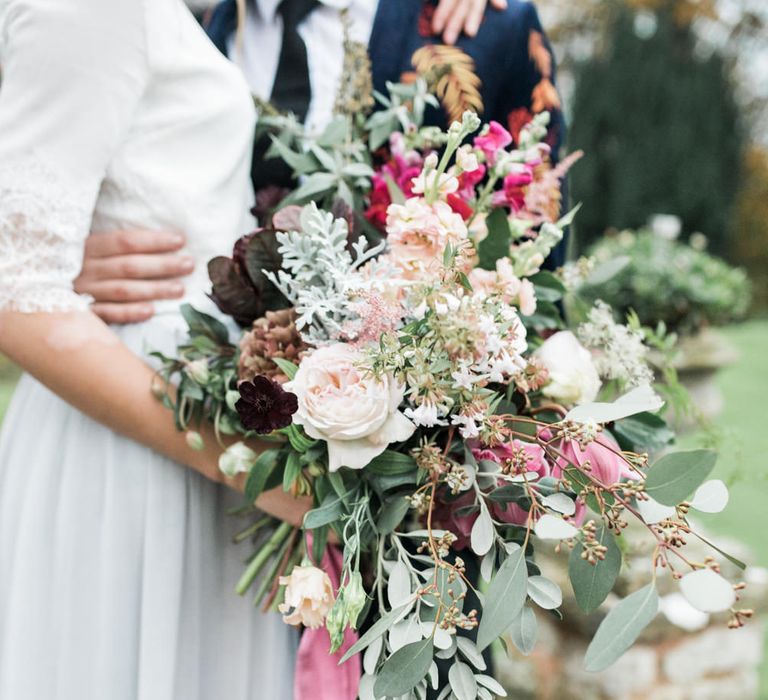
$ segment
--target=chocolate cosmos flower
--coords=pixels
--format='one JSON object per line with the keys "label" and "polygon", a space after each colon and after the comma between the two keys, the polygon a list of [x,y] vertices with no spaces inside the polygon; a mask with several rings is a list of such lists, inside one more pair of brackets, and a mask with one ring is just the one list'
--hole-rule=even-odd
{"label": "chocolate cosmos flower", "polygon": [[261,434],[266,434],[278,429],[286,427],[292,423],[292,416],[298,409],[298,403],[296,394],[285,391],[280,384],[264,376],[255,376],[252,381],[243,382],[239,385],[240,399],[236,402],[235,407],[245,428]]}

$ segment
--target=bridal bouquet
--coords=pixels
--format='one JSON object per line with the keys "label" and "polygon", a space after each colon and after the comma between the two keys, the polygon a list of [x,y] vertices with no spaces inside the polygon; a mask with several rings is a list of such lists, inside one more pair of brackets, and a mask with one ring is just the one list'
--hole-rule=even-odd
{"label": "bridal bouquet", "polygon": [[[536,641],[536,608],[557,613],[563,593],[537,566],[536,550],[556,547],[566,559],[575,598],[586,614],[599,608],[612,589],[622,563],[623,531],[630,519],[640,520],[654,546],[648,563],[650,583],[613,605],[595,634],[584,661],[588,670],[603,670],[622,654],[657,613],[656,575],[669,571],[690,603],[703,611],[730,611],[730,624],[738,627],[751,612],[737,609],[738,588],[721,576],[715,557],[696,562],[686,553],[691,509],[714,513],[724,507],[728,495],[721,481],[707,480],[717,456],[709,450],[669,452],[653,459],[672,440],[646,359],[645,332],[635,323],[617,323],[610,308],[599,302],[569,329],[560,314],[569,279],[540,269],[572,215],[559,219],[561,175],[575,158],[553,168],[545,142],[546,115],[537,117],[514,136],[496,122],[485,126],[469,111],[445,133],[418,126],[419,86],[410,86],[408,97],[351,129],[332,125],[317,140],[276,137],[277,149],[305,178],[262,229],[237,241],[232,257],[211,260],[212,300],[246,330],[235,340],[222,322],[186,306],[190,335],[176,358],[163,358],[165,379],[178,385],[172,405],[180,428],[196,443],[195,420],[212,420],[220,434],[244,437],[223,452],[220,467],[227,475],[248,472],[246,494],[251,503],[266,489],[280,486],[293,494],[310,494],[315,504],[303,522],[304,537],[284,523],[264,534],[265,517],[252,524],[240,538],[262,537],[238,587],[242,594],[257,580],[256,600],[279,607],[288,623],[327,628],[333,653],[352,629],[360,632],[343,646],[343,660],[363,653],[360,698],[426,697],[428,686],[439,688],[437,659],[449,669],[440,698],[490,698],[505,692],[486,670],[482,652],[502,638],[529,654]],[[331,531],[344,553],[336,582],[319,568]],[[258,455],[246,442],[256,435],[273,443]],[[469,558],[479,561],[479,581],[467,574]],[[326,203],[332,212],[301,202],[308,197]]]}

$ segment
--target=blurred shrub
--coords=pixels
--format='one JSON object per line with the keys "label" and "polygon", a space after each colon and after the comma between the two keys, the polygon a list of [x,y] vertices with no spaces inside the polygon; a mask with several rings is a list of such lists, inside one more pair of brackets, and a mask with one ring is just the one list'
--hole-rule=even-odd
{"label": "blurred shrub", "polygon": [[609,33],[606,50],[583,63],[577,71],[570,146],[585,150],[586,156],[571,177],[573,197],[584,204],[577,221],[578,242],[582,250],[609,228],[637,228],[646,224],[649,216],[659,211],[681,217],[685,232],[702,231],[709,238],[713,250],[723,256],[732,246],[727,239],[732,228],[732,210],[739,183],[743,138],[741,124],[725,62],[717,51],[703,56],[698,50],[691,25],[676,18],[674,1],[658,0],[658,11],[637,13],[625,8],[618,12]]}
{"label": "blurred shrub", "polygon": [[601,284],[580,288],[580,295],[588,300],[601,299],[611,304],[621,316],[634,309],[643,325],[654,327],[660,322],[664,322],[669,330],[682,334],[691,334],[706,326],[721,326],[745,316],[750,302],[750,284],[745,272],[700,249],[707,243],[701,234],[694,234],[691,239],[697,247],[675,240],[670,240],[648,231],[624,231],[615,235],[606,237],[593,246],[590,252],[598,264],[620,257],[627,258],[626,265],[614,276]]}
{"label": "blurred shrub", "polygon": [[768,306],[768,151],[758,148],[753,148],[746,154],[743,184],[737,202],[735,220],[735,246],[733,258],[747,269],[753,282],[755,308],[765,311]]}

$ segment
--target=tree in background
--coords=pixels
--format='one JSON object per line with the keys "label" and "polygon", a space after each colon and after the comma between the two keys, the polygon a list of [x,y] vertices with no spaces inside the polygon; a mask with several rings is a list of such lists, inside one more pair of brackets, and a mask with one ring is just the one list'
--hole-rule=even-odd
{"label": "tree in background", "polygon": [[679,215],[687,232],[700,231],[709,237],[713,251],[728,255],[734,201],[739,187],[742,154],[744,142],[737,104],[725,61],[717,50],[704,55],[699,51],[689,16],[680,16],[679,1],[658,0],[654,10],[622,7],[616,14],[608,33],[605,50],[583,63],[577,71],[572,108],[571,148],[581,148],[588,154],[572,175],[573,199],[585,203],[578,222],[577,239],[582,249],[609,227],[633,228],[645,225],[650,215],[660,213]]}

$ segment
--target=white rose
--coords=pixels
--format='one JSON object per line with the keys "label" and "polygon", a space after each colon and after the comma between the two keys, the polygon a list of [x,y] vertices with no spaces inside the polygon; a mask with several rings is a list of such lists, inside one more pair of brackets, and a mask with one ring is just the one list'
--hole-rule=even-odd
{"label": "white rose", "polygon": [[403,397],[403,388],[388,378],[378,379],[363,376],[359,366],[365,357],[351,345],[339,343],[319,349],[303,359],[293,380],[285,387],[298,397],[298,409],[293,421],[302,426],[310,437],[327,441],[330,471],[335,471],[344,466],[354,469],[361,469],[385,450],[390,443],[407,440],[416,428],[398,409]]}
{"label": "white rose", "polygon": [[571,331],[561,331],[547,339],[535,354],[549,372],[549,380],[542,390],[543,394],[566,405],[588,403],[594,401],[601,387],[601,382],[589,351],[582,346]]}

